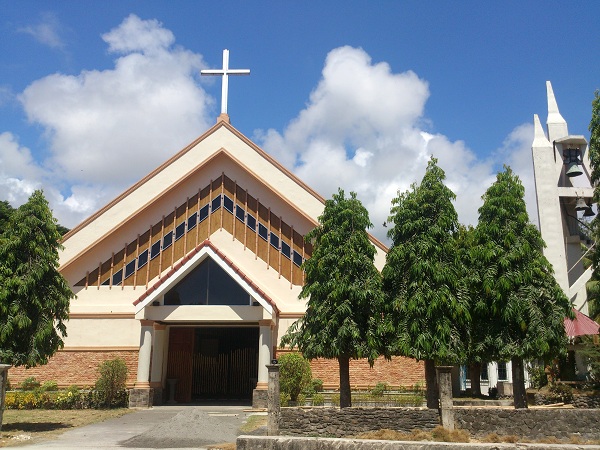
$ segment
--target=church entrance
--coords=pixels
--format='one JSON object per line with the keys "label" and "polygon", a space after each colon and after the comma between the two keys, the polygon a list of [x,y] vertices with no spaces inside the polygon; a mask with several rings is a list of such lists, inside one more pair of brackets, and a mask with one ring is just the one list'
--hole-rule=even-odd
{"label": "church entrance", "polygon": [[169,349],[167,369],[167,380],[176,380],[175,397],[176,402],[186,403],[209,400],[232,400],[251,401],[258,374],[258,349],[259,327],[171,327],[169,334]]}

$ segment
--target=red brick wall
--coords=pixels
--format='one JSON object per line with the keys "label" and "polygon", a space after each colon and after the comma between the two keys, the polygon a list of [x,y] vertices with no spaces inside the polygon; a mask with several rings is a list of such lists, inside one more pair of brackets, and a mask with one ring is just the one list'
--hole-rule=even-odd
{"label": "red brick wall", "polygon": [[8,370],[8,378],[13,388],[17,388],[25,378],[34,376],[39,382],[55,381],[59,387],[67,387],[71,385],[77,385],[81,387],[93,386],[99,376],[98,367],[103,361],[120,358],[126,362],[128,369],[128,386],[132,387],[137,377],[138,349],[126,350],[103,350],[63,350],[58,352],[49,360],[48,364],[27,369],[23,367],[14,367]]}
{"label": "red brick wall", "polygon": [[[402,386],[409,387],[419,383],[423,386],[425,385],[424,366],[423,362],[408,358],[400,357],[393,357],[390,362],[381,356],[375,362],[372,369],[366,359],[350,360],[350,382],[352,389],[366,389],[374,387],[379,382],[384,382],[394,388]],[[323,380],[325,389],[339,389],[339,366],[337,360],[317,359],[310,362],[313,377]],[[278,349],[278,356],[289,351],[289,349]]]}

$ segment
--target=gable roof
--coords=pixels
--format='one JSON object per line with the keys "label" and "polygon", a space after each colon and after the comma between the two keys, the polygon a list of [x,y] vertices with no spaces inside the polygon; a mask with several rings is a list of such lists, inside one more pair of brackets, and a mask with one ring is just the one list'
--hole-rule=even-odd
{"label": "gable roof", "polygon": [[575,314],[575,319],[573,320],[565,317],[564,322],[565,329],[567,336],[571,338],[579,336],[588,335],[595,335],[599,333],[600,325],[590,318],[576,309],[572,308]]}
{"label": "gable roof", "polygon": [[[226,121],[220,121],[205,133],[98,211],[67,233],[63,239],[64,250],[60,254],[60,266],[63,271],[84,255],[89,255],[90,260],[98,261],[99,257],[90,255],[117,247],[113,241],[121,229],[127,235],[116,240],[121,246],[124,239],[135,238],[135,234],[160,219],[160,214],[164,214],[164,210],[160,211],[155,206],[161,199],[168,203],[168,199],[176,196],[182,186],[190,185],[199,178],[205,169],[210,166],[215,170],[225,161],[229,165],[261,187],[261,191],[278,203],[292,209],[307,227],[309,223],[311,228],[315,226],[324,207],[324,199],[278,162],[244,136]],[[381,262],[387,249],[381,242],[371,236],[371,240],[377,247]],[[139,223],[136,228],[133,224],[136,219]]]}

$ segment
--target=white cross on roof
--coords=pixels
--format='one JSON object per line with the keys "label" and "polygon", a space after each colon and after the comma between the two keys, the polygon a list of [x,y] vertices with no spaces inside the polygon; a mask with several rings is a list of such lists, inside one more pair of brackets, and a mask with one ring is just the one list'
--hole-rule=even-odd
{"label": "white cross on roof", "polygon": [[222,91],[221,114],[227,114],[228,85],[228,75],[246,75],[250,74],[250,69],[229,69],[229,50],[225,49],[223,51],[223,68],[215,70],[201,70],[201,75],[222,75]]}

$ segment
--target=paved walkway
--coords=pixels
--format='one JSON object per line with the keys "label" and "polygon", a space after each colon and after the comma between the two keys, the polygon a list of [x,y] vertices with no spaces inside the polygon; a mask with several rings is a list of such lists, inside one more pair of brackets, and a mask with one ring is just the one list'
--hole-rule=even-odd
{"label": "paved walkway", "polygon": [[64,449],[103,449],[126,448],[164,449],[187,448],[205,449],[212,445],[229,442],[233,444],[240,433],[239,428],[252,413],[242,406],[163,406],[132,412],[121,417],[67,431],[56,439],[32,445],[18,446],[19,449],[59,448]]}

